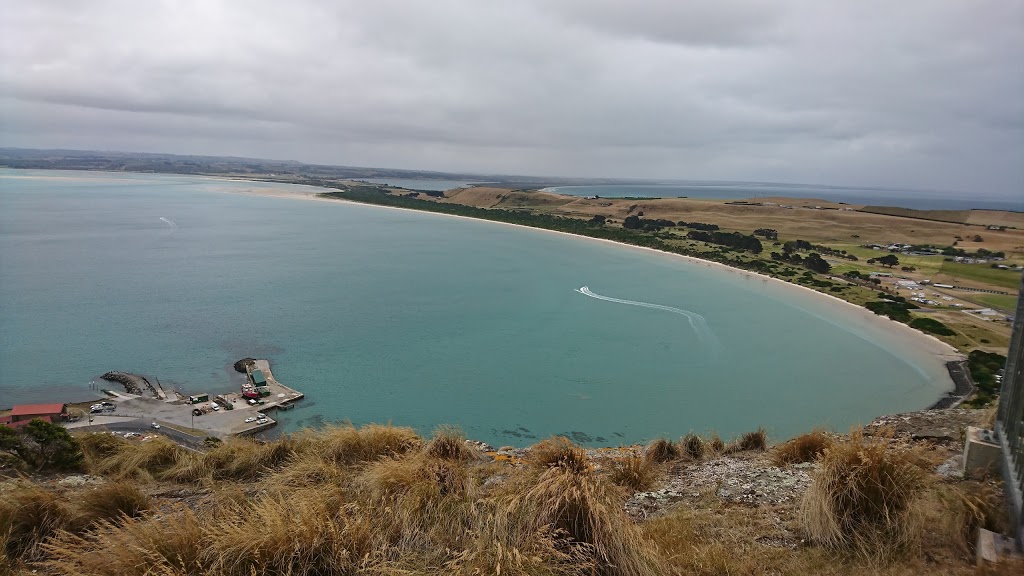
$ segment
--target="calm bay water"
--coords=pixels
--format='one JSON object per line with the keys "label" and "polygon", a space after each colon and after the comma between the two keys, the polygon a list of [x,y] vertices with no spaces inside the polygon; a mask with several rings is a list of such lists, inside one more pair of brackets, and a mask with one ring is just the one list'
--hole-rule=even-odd
{"label": "calm bay water", "polygon": [[[286,431],[326,421],[391,422],[425,431],[442,423],[460,424],[469,436],[497,444],[526,444],[552,433],[569,433],[602,445],[715,429],[725,437],[763,424],[776,439],[820,425],[841,429],[883,413],[922,408],[944,393],[947,385],[941,366],[909,348],[895,335],[818,298],[770,282],[631,248],[504,225],[368,206],[224,193],[285,186],[165,175],[0,171],[0,405],[91,398],[88,383],[109,369],[151,374],[187,393],[235,390],[229,364],[242,356],[270,357],[279,380],[306,393],[307,399],[283,418]],[[613,301],[580,294],[580,286]]]}

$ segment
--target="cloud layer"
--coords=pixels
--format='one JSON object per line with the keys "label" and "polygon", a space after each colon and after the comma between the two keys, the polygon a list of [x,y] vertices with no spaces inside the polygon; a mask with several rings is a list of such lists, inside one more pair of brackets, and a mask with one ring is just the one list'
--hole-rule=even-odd
{"label": "cloud layer", "polygon": [[964,190],[975,197],[1024,195],[1024,3],[1020,0],[954,0],[848,1],[613,2],[609,0],[435,1],[179,1],[175,2],[3,0],[0,26],[0,145],[239,155],[338,164],[519,174],[784,181]]}

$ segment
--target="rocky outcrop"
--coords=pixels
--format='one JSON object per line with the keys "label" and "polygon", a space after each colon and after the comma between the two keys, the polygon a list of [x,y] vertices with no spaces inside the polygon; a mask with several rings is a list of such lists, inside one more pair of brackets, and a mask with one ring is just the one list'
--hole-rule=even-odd
{"label": "rocky outcrop", "polygon": [[246,373],[250,370],[255,367],[255,359],[250,357],[246,357],[235,362],[233,366],[236,371],[242,373]]}
{"label": "rocky outcrop", "polygon": [[158,396],[156,389],[145,377],[139,375],[117,371],[110,371],[100,377],[105,380],[119,383],[123,385],[127,393],[131,394],[140,395],[144,394],[144,390],[149,390],[155,398]]}

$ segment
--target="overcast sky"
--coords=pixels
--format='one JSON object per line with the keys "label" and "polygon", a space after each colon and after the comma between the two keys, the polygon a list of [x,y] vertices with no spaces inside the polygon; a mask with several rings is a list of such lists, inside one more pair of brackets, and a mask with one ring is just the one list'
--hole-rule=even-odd
{"label": "overcast sky", "polygon": [[980,197],[1024,195],[1024,0],[768,1],[445,0],[417,1],[103,1],[0,0],[0,145],[249,156],[333,164],[516,174],[774,181],[962,190]]}

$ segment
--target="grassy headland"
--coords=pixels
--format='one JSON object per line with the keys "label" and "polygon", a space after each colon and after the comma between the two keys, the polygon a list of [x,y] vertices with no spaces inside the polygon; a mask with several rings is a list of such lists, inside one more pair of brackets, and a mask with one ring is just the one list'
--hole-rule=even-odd
{"label": "grassy headland", "polygon": [[[959,449],[959,441],[917,444],[902,432],[876,427],[844,437],[815,432],[770,449],[762,432],[751,432],[729,443],[690,434],[679,440],[660,439],[647,446],[587,451],[562,438],[549,438],[526,450],[484,452],[453,429],[442,428],[428,440],[403,427],[344,425],[306,431],[265,444],[243,439],[209,443],[201,453],[184,449],[160,437],[132,441],[104,432],[59,437],[51,448],[42,425],[30,435],[4,434],[0,483],[0,572],[13,574],[162,575],[478,574],[639,576],[733,574],[1010,574],[1019,564],[977,571],[972,556],[973,537],[980,527],[999,529],[1005,524],[999,490],[986,479],[942,479],[932,469]],[[979,411],[948,411],[950,426],[965,425]]]}

